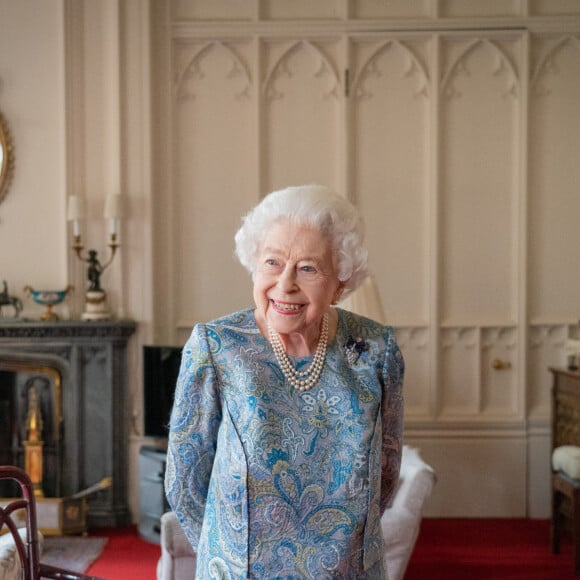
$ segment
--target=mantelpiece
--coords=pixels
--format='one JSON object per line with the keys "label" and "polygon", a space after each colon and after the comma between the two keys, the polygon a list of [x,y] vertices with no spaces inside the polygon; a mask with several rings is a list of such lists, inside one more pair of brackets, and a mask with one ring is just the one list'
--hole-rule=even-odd
{"label": "mantelpiece", "polygon": [[127,493],[128,471],[127,449],[128,423],[126,402],[127,394],[127,365],[126,358],[127,344],[136,327],[133,321],[102,321],[96,322],[64,321],[46,322],[23,320],[0,321],[0,360],[32,362],[55,369],[61,375],[62,391],[62,443],[59,485],[61,495],[69,496],[112,475],[113,485],[89,498],[88,523],[90,527],[122,526],[130,523]]}

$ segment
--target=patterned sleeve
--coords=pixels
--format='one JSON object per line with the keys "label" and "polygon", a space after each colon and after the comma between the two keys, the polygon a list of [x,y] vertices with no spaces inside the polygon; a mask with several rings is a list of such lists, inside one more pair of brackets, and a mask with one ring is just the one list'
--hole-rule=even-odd
{"label": "patterned sleeve", "polygon": [[194,550],[197,549],[203,519],[211,472],[215,455],[218,428],[221,420],[221,409],[216,372],[212,362],[206,327],[197,324],[184,348],[171,416],[165,480],[165,490],[168,502],[175,513]]}
{"label": "patterned sleeve", "polygon": [[380,508],[381,515],[392,502],[398,483],[402,455],[403,435],[404,406],[402,390],[405,366],[401,352],[397,344],[394,332],[390,329],[387,345],[386,359],[382,371],[383,394],[382,403],[382,462]]}

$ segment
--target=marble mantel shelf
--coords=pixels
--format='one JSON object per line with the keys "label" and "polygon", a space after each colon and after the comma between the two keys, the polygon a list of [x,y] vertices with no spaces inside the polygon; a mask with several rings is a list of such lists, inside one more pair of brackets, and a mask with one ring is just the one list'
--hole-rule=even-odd
{"label": "marble mantel shelf", "polygon": [[98,337],[112,337],[127,338],[132,335],[136,327],[136,322],[129,320],[91,321],[69,320],[47,321],[28,319],[0,319],[0,338],[63,338],[82,337],[87,338]]}

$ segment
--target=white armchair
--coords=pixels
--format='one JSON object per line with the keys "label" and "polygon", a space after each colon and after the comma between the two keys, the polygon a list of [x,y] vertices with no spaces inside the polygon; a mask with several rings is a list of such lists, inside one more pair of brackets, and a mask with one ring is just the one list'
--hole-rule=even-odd
{"label": "white armchair", "polygon": [[391,507],[386,510],[381,519],[381,524],[385,546],[384,559],[388,575],[388,580],[402,580],[419,533],[424,507],[431,494],[436,481],[436,477],[433,468],[423,461],[419,449],[404,445],[398,488]]}
{"label": "white armchair", "polygon": [[[422,460],[418,449],[404,445],[399,484],[392,506],[386,510],[381,522],[385,546],[384,558],[389,580],[402,580],[418,535],[425,503],[430,496],[436,479],[433,469]],[[166,512],[161,519],[161,556],[157,568],[157,580],[192,580],[195,576],[195,554],[173,512]]]}
{"label": "white armchair", "polygon": [[178,521],[175,513],[171,511],[162,515],[161,520],[161,532],[160,536],[161,552],[161,556],[157,565],[157,580],[193,580],[195,577],[196,557],[192,547]]}

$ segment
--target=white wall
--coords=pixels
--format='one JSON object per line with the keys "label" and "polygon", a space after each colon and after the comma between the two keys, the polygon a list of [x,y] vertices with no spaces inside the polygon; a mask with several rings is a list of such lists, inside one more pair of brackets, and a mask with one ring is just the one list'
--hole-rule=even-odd
{"label": "white wall", "polygon": [[14,145],[15,165],[14,179],[7,195],[0,207],[0,280],[6,279],[11,294],[21,297],[25,306],[24,316],[36,316],[41,309],[25,298],[23,291],[24,286],[29,285],[35,289],[64,289],[68,283],[66,244],[65,200],[66,182],[64,55],[63,34],[63,2],[59,0],[13,2],[9,0],[0,0],[0,108],[8,124]]}

